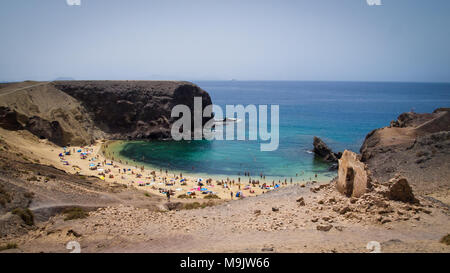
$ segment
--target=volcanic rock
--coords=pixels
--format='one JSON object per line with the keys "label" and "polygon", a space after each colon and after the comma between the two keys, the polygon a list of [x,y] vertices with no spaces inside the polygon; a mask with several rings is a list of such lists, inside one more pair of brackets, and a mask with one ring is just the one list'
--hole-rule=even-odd
{"label": "volcanic rock", "polygon": [[23,129],[23,126],[19,123],[18,119],[18,115],[17,112],[12,110],[8,107],[1,107],[0,105],[0,127],[1,127],[7,130],[19,130]]}
{"label": "volcanic rock", "polygon": [[[194,117],[194,98],[199,98],[202,104],[197,113],[206,109],[205,107],[212,104],[209,94],[193,83],[174,81],[54,81],[56,82],[43,83],[25,88],[26,82],[8,84],[10,91],[0,99],[0,127],[10,130],[19,130],[24,128],[41,138],[46,138],[60,146],[73,145],[88,145],[99,139],[170,139],[172,125],[179,117],[171,117],[172,108],[177,105],[186,105],[191,112],[191,117]],[[201,117],[203,126],[212,117]],[[193,132],[195,122],[191,123],[192,128],[186,128]],[[14,92],[15,88],[20,88],[22,92]],[[14,105],[14,110],[9,109],[10,105]]]}
{"label": "volcanic rock", "polygon": [[65,135],[68,134],[64,132],[58,121],[49,121],[36,116],[32,116],[28,121],[25,128],[32,133],[42,139],[47,139],[60,146],[64,146],[68,144],[67,139],[65,139]]}
{"label": "volcanic rock", "polygon": [[[171,118],[171,112],[173,107],[180,104],[185,105],[191,110],[191,116],[194,117],[194,97],[201,97],[202,110],[208,105],[213,104],[208,93],[194,84],[187,82],[163,81],[65,81],[54,83],[55,87],[82,102],[83,106],[92,114],[95,123],[100,129],[116,139],[162,139],[171,138],[171,125],[178,118]],[[204,125],[210,118],[203,118]],[[194,125],[192,121],[192,130]]]}
{"label": "volcanic rock", "polygon": [[314,149],[313,150],[314,153],[325,161],[328,162],[333,163],[337,163],[339,154],[337,154],[333,153],[331,149],[318,137],[315,136],[313,142]]}

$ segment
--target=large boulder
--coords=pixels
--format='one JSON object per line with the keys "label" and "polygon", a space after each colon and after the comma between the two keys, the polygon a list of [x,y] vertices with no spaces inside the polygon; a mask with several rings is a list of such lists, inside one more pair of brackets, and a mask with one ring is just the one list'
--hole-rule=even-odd
{"label": "large boulder", "polygon": [[408,182],[406,178],[397,176],[388,181],[388,186],[387,197],[392,200],[404,202],[413,203],[417,202],[417,200],[414,196],[412,189]]}
{"label": "large boulder", "polygon": [[346,150],[345,150],[342,156],[339,160],[339,165],[337,187],[338,191],[348,197],[354,197],[358,198],[367,192],[371,189],[371,178],[365,163],[361,162],[359,157],[356,153]]}

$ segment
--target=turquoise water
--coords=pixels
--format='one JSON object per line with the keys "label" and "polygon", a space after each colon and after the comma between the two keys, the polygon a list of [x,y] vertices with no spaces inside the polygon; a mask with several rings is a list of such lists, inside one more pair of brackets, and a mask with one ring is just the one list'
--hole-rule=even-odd
{"label": "turquoise water", "polygon": [[401,113],[412,110],[419,112],[432,112],[436,107],[450,107],[450,84],[428,83],[379,83],[357,82],[275,82],[271,81],[257,82],[223,81],[195,82],[211,95],[213,103],[222,106],[224,110],[226,104],[278,104],[280,108],[280,140],[278,150],[271,152],[261,152],[259,141],[183,141],[127,142],[121,146],[120,156],[162,168],[166,168],[195,173],[235,176],[248,170],[253,175],[263,174],[270,177],[283,178],[297,177],[307,179],[317,173],[321,177],[330,177],[336,174],[328,171],[328,165],[315,158],[311,152],[313,136],[319,136],[335,151],[349,150],[358,151],[367,133],[376,128],[386,126]]}

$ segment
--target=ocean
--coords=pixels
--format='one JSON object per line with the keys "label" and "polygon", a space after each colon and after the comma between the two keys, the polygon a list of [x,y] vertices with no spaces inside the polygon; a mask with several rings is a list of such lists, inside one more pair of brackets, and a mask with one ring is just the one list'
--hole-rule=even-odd
{"label": "ocean", "polygon": [[252,176],[265,175],[269,179],[280,180],[293,178],[294,182],[312,179],[325,180],[335,176],[336,172],[328,171],[329,165],[316,158],[311,152],[314,135],[320,137],[335,151],[342,151],[346,149],[358,152],[367,134],[374,129],[386,126],[400,114],[412,110],[416,112],[431,112],[439,107],[450,107],[450,83],[392,83],[370,82],[302,82],[280,81],[200,81],[195,83],[208,92],[214,104],[224,107],[228,104],[237,105],[279,105],[279,147],[276,151],[266,152],[260,151],[260,141],[205,141],[134,141],[124,142],[114,147],[116,154],[120,152],[120,157],[132,160],[157,168],[176,170],[185,174],[193,173],[211,177],[233,177],[242,176],[244,172],[250,172]]}

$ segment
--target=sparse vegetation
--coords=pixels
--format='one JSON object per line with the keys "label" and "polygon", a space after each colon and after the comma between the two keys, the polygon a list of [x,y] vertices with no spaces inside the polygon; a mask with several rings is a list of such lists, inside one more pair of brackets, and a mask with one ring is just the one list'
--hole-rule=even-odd
{"label": "sparse vegetation", "polygon": [[429,153],[425,151],[418,151],[416,154],[417,157],[420,157],[429,155]]}
{"label": "sparse vegetation", "polygon": [[0,246],[0,251],[2,251],[12,249],[16,249],[18,247],[16,243],[8,243],[8,244]]}
{"label": "sparse vegetation", "polygon": [[10,203],[11,201],[11,197],[9,193],[4,189],[2,185],[0,185],[0,203],[4,208],[6,205],[6,203]]}
{"label": "sparse vegetation", "polygon": [[184,199],[188,199],[193,198],[191,196],[184,193],[184,194],[179,195],[177,198]]}
{"label": "sparse vegetation", "polygon": [[31,199],[32,198],[34,197],[34,193],[32,192],[26,192],[25,194],[24,192],[24,197],[27,198]]}
{"label": "sparse vegetation", "polygon": [[38,177],[34,176],[27,178],[28,181],[39,181]]}
{"label": "sparse vegetation", "polygon": [[184,209],[190,210],[191,209],[196,209],[200,207],[201,206],[200,203],[196,202],[192,203],[188,203],[184,205]]}
{"label": "sparse vegetation", "polygon": [[212,202],[206,202],[202,203],[196,202],[192,202],[194,203],[186,203],[183,208],[187,210],[202,208],[211,207],[209,206],[214,206],[214,203]]}
{"label": "sparse vegetation", "polygon": [[56,176],[52,174],[49,175],[45,178],[49,179],[47,180],[56,179]]}
{"label": "sparse vegetation", "polygon": [[69,207],[71,208],[66,208],[63,212],[66,216],[64,219],[64,221],[70,220],[87,218],[89,216],[88,212],[83,209],[84,208],[76,207]]}
{"label": "sparse vegetation", "polygon": [[450,245],[450,234],[448,234],[443,237],[442,238],[440,241],[442,243],[448,245]]}
{"label": "sparse vegetation", "polygon": [[205,196],[204,199],[220,199],[220,197],[215,194],[209,194]]}
{"label": "sparse vegetation", "polygon": [[19,216],[25,223],[26,224],[30,226],[34,225],[34,216],[32,212],[32,211],[27,208],[14,208],[16,209],[12,210],[12,213]]}

